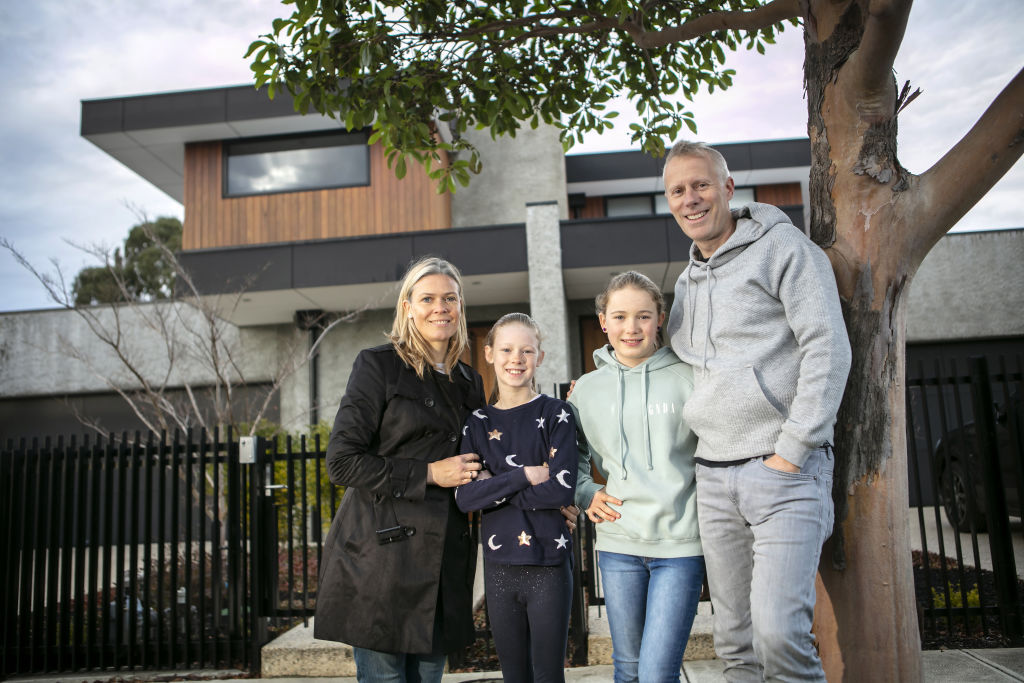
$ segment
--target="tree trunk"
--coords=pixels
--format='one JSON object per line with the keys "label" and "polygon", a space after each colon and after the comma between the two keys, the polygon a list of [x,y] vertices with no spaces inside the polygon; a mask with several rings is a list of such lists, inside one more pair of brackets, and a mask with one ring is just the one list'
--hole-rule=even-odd
{"label": "tree trunk", "polygon": [[900,300],[928,247],[914,242],[914,222],[902,212],[901,196],[916,184],[896,160],[896,117],[869,124],[852,92],[851,75],[843,72],[862,41],[866,17],[857,1],[843,5],[832,3],[836,15],[809,17],[805,24],[806,54],[805,69],[812,150],[811,190],[811,238],[825,249],[834,267],[853,352],[851,372],[836,428],[835,529],[822,554],[815,629],[828,681],[921,681],[921,654],[911,564],[905,422],[905,321]]}

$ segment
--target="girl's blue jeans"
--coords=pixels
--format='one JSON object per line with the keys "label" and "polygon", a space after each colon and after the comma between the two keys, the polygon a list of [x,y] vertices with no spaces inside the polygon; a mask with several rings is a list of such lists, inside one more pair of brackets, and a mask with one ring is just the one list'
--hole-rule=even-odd
{"label": "girl's blue jeans", "polygon": [[704,579],[705,567],[703,557],[653,558],[600,551],[598,559],[613,647],[614,683],[641,681],[645,683],[679,682],[683,656],[693,622]]}

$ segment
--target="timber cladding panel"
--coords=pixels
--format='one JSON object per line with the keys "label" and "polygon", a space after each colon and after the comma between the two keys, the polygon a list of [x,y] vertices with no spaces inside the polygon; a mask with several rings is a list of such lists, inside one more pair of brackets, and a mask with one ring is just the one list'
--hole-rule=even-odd
{"label": "timber cladding panel", "polygon": [[400,181],[388,167],[381,145],[370,146],[370,186],[364,186],[227,198],[222,195],[223,179],[222,143],[218,141],[187,144],[185,152],[185,222],[182,240],[182,249],[191,250],[218,247],[314,240],[451,228],[450,194],[437,194],[434,184],[421,167],[411,161],[406,177]]}
{"label": "timber cladding panel", "polygon": [[755,188],[755,201],[770,204],[780,207],[795,206],[802,206],[803,202],[801,191],[801,187],[799,183],[785,183],[781,184],[760,185]]}

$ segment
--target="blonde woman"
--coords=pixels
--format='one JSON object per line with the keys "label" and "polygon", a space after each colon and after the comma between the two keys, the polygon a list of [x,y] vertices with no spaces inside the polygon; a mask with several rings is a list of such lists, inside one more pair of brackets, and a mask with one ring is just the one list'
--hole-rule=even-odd
{"label": "blonde woman", "polygon": [[460,430],[470,412],[485,405],[480,374],[458,360],[468,343],[460,271],[442,258],[424,258],[410,267],[402,282],[389,343],[361,351],[355,360],[328,445],[327,466],[331,481],[347,490],[334,519],[323,552],[314,637],[353,645],[358,681],[440,682],[447,654],[467,646],[475,638],[471,604],[476,552],[470,537],[466,516],[454,504],[453,487],[473,481],[482,467],[475,453],[458,454]]}

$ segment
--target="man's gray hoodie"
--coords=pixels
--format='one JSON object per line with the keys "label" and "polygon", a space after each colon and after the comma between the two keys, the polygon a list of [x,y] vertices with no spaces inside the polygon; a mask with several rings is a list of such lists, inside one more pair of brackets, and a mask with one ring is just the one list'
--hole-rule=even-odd
{"label": "man's gray hoodie", "polygon": [[676,355],[694,367],[695,391],[684,408],[684,417],[699,438],[696,458],[724,462],[776,453],[793,464],[801,467],[812,450],[833,439],[833,429],[850,368],[851,352],[832,268],[824,252],[788,220],[783,212],[772,205],[753,203],[732,211],[737,230],[705,261],[694,243],[691,247],[690,262],[677,281],[667,331]]}

